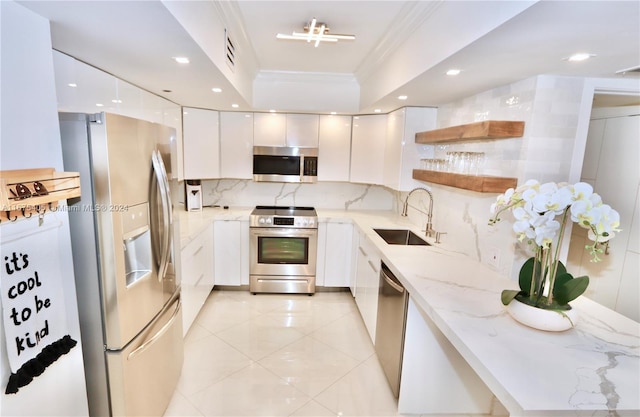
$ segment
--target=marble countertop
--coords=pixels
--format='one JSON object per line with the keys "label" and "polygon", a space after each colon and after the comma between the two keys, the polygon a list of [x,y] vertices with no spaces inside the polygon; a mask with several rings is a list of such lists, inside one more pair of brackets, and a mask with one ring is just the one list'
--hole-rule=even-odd
{"label": "marble countertop", "polygon": [[[353,222],[381,252],[383,260],[406,287],[417,305],[428,315],[513,416],[640,416],[640,324],[584,297],[573,300],[572,305],[579,313],[579,320],[575,328],[562,333],[550,333],[532,329],[513,321],[500,301],[500,292],[506,288],[517,289],[517,282],[500,275],[494,270],[455,251],[453,245],[445,243],[428,246],[409,246],[387,245],[372,228],[408,228],[419,234],[424,233],[394,212],[329,210],[317,209],[319,222]],[[185,213],[180,215],[181,235],[205,226],[214,219],[224,218],[246,220],[252,208],[206,209],[201,213]]]}

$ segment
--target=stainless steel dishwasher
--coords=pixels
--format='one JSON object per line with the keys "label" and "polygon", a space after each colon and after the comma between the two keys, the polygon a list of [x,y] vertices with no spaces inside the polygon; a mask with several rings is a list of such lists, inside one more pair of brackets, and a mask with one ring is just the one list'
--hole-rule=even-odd
{"label": "stainless steel dishwasher", "polygon": [[400,282],[383,262],[381,266],[375,342],[375,350],[394,395],[397,399],[399,393],[401,373],[408,300],[408,293]]}

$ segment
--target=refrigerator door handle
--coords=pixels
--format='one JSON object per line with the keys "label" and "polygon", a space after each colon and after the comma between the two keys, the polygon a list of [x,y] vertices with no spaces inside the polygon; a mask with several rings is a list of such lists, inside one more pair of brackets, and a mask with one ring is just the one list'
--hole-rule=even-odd
{"label": "refrigerator door handle", "polygon": [[158,150],[154,150],[152,157],[152,162],[155,178],[157,188],[160,194],[162,209],[162,239],[160,251],[161,255],[158,273],[158,280],[162,281],[166,273],[169,263],[171,244],[171,227],[172,217],[168,185],[166,178],[166,171]]}
{"label": "refrigerator door handle", "polygon": [[178,298],[175,309],[171,317],[167,322],[156,334],[133,351],[127,356],[127,361],[132,359],[139,354],[143,353],[143,352],[154,344],[173,324],[180,311],[181,307],[181,300],[182,299]]}

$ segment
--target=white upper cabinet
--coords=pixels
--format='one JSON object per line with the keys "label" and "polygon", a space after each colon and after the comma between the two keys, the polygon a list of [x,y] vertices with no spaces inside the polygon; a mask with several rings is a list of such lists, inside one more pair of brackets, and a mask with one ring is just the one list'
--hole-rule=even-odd
{"label": "white upper cabinet", "polygon": [[315,114],[286,114],[286,146],[299,147],[318,147],[319,125],[319,115]]}
{"label": "white upper cabinet", "polygon": [[351,116],[325,115],[319,116],[319,138],[318,177],[318,181],[341,181],[348,182],[350,171],[351,133]]}
{"label": "white upper cabinet", "polygon": [[363,116],[354,116],[353,120],[350,177],[350,181],[356,183],[383,184],[383,179],[387,122],[387,115],[367,115]]}
{"label": "white upper cabinet", "polygon": [[433,146],[415,143],[415,134],[422,131],[434,129],[436,125],[436,118],[437,108],[421,108],[409,107],[400,109],[388,114],[386,130],[386,142],[384,156],[383,185],[398,191],[408,191],[423,184],[413,179],[412,174],[413,169],[419,168],[421,158],[427,158]]}
{"label": "white upper cabinet", "polygon": [[184,107],[183,110],[183,141],[184,179],[214,179],[220,177],[220,154],[219,125],[219,112],[216,111]]}
{"label": "white upper cabinet", "polygon": [[286,136],[286,115],[277,113],[255,113],[253,118],[254,124],[254,129],[253,146],[285,146]]}
{"label": "white upper cabinet", "polygon": [[303,147],[318,147],[319,114],[290,114],[268,113],[254,113],[254,133],[253,142],[254,146],[280,146]]}
{"label": "white upper cabinet", "polygon": [[220,150],[221,154],[220,163],[220,178],[245,179],[252,179],[253,132],[254,126],[254,114],[241,112],[220,112]]}

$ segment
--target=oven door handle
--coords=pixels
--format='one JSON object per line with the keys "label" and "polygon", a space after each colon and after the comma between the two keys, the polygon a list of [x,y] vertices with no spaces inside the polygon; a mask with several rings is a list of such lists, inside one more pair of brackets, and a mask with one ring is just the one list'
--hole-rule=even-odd
{"label": "oven door handle", "polygon": [[262,237],[315,237],[318,233],[318,229],[307,229],[287,228],[283,228],[274,227],[272,228],[250,228],[250,236],[255,237],[259,236]]}

